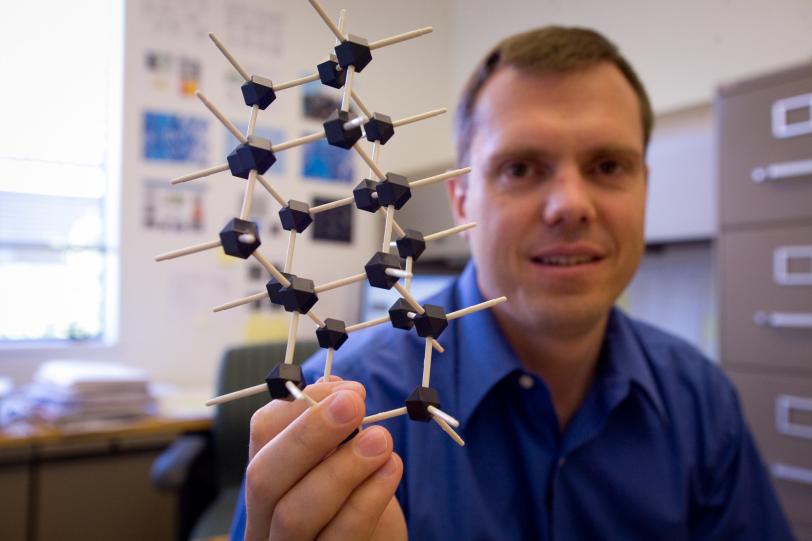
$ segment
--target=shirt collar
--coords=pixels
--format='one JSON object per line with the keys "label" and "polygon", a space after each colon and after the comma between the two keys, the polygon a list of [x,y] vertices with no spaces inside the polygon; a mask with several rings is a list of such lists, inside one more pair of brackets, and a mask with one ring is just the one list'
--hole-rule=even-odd
{"label": "shirt collar", "polygon": [[[524,371],[521,363],[499,327],[491,310],[483,310],[465,316],[456,321],[458,325],[457,339],[458,361],[459,404],[457,412],[461,423],[466,424],[482,400],[498,383],[512,374]],[[630,320],[618,308],[613,308],[610,313],[603,345],[597,384],[603,383],[609,385],[634,383],[636,388],[642,390],[663,420],[667,418],[661,397],[642,345],[637,338]],[[458,280],[455,291],[457,309],[480,303],[484,301],[478,286],[475,266],[470,261]]]}
{"label": "shirt collar", "polygon": [[[510,345],[501,331],[491,310],[482,310],[457,319],[458,329],[456,336],[458,352],[459,403],[458,408],[459,420],[465,424],[479,404],[495,385],[511,374],[522,370],[522,366]],[[484,301],[478,286],[475,266],[469,261],[456,285],[456,303],[459,309],[480,303]]]}
{"label": "shirt collar", "polygon": [[598,381],[606,385],[632,383],[645,395],[654,407],[662,420],[667,420],[667,415],[659,389],[654,378],[646,352],[635,331],[631,320],[620,309],[613,307],[610,313],[602,348],[598,377]]}

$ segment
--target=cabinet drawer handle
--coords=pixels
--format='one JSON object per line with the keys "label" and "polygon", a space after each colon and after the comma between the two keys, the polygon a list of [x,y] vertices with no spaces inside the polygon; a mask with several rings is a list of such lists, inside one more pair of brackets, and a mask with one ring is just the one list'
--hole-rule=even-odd
{"label": "cabinet drawer handle", "polygon": [[812,313],[767,312],[763,311],[758,311],[753,314],[753,320],[756,325],[763,327],[790,328],[812,328]]}
{"label": "cabinet drawer handle", "polygon": [[809,439],[812,439],[812,425],[801,424],[792,422],[791,418],[791,414],[793,410],[799,411],[812,412],[812,399],[808,398],[789,395],[778,395],[775,400],[775,424],[777,432],[781,434]]}
{"label": "cabinet drawer handle", "polygon": [[772,463],[771,468],[773,476],[779,479],[787,480],[805,484],[812,485],[812,470],[805,468],[783,464],[784,463]]}
{"label": "cabinet drawer handle", "polygon": [[751,175],[752,180],[757,183],[795,178],[799,177],[812,176],[812,159],[775,163],[757,167],[752,170]]}
{"label": "cabinet drawer handle", "polygon": [[[780,285],[812,285],[812,245],[802,246],[779,246],[774,250],[773,259],[773,277],[775,282]],[[792,271],[789,269],[790,265],[790,260],[808,260],[809,271]]]}
{"label": "cabinet drawer handle", "polygon": [[[812,133],[812,93],[782,99],[775,101],[772,105],[772,127],[773,137],[781,139]],[[790,112],[800,112],[805,118],[799,121],[789,122],[788,117]]]}

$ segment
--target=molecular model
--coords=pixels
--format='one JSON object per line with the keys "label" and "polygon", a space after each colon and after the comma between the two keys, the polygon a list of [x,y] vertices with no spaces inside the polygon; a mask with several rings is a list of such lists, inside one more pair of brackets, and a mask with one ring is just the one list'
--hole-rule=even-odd
{"label": "molecular model", "polygon": [[[441,409],[437,391],[429,386],[433,350],[444,352],[437,339],[452,320],[473,312],[489,308],[507,299],[502,297],[449,313],[439,306],[419,303],[410,293],[413,264],[424,251],[427,243],[475,227],[474,222],[427,235],[415,230],[403,230],[394,219],[394,213],[410,199],[412,190],[469,173],[468,167],[413,181],[394,173],[384,173],[378,166],[381,148],[393,137],[396,128],[444,113],[444,108],[393,121],[388,115],[370,111],[353,89],[353,80],[372,60],[371,51],[430,33],[432,28],[428,27],[372,42],[343,32],[345,10],[341,10],[338,25],[329,17],[317,0],[307,0],[336,37],[334,52],[311,75],[279,84],[259,75],[250,75],[213,33],[209,37],[245,81],[241,87],[245,103],[252,109],[247,131],[244,136],[204,94],[198,91],[196,96],[240,143],[227,157],[226,163],[173,179],[172,184],[190,181],[228,170],[233,175],[247,180],[240,216],[231,219],[220,232],[219,239],[155,256],[157,262],[220,247],[227,255],[244,259],[254,258],[272,275],[264,291],[214,307],[215,312],[255,302],[269,296],[271,302],[282,306],[291,316],[284,361],[271,371],[264,383],[211,399],[205,404],[214,405],[269,391],[272,399],[302,399],[315,406],[315,401],[302,392],[306,384],[300,367],[292,362],[300,315],[306,315],[317,325],[316,336],[320,347],[327,349],[324,379],[329,378],[334,352],[345,343],[350,333],[386,322],[406,332],[414,328],[419,336],[426,338],[422,382],[405,400],[406,406],[364,417],[363,425],[406,414],[414,421],[434,421],[459,445],[465,444],[452,427],[459,427],[458,421]],[[370,258],[361,273],[320,285],[291,271],[296,236],[308,227],[318,213],[353,204],[360,210],[386,214],[381,249]],[[369,177],[358,184],[349,197],[313,207],[302,201],[285,200],[263,175],[276,162],[276,153],[325,138],[329,144],[358,153],[370,168]],[[276,92],[318,80],[325,85],[342,90],[341,106],[323,124],[323,131],[277,144],[253,135],[259,109],[264,110],[276,99]],[[384,317],[347,326],[344,321],[332,318],[322,319],[313,309],[321,293],[364,280],[376,288],[396,289],[400,296]],[[290,234],[283,271],[278,270],[258,249],[261,244],[257,224],[248,220],[257,181],[282,207],[279,213],[282,226]],[[363,136],[372,144],[371,157],[360,145]],[[362,113],[362,117],[350,111],[351,101]],[[392,243],[393,232],[397,232],[398,238]]]}

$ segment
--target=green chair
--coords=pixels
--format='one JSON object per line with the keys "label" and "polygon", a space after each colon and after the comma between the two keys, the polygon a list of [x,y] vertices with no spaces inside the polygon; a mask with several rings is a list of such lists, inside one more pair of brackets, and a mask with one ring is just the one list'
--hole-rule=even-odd
{"label": "green chair", "polygon": [[[218,406],[215,412],[210,434],[192,434],[181,437],[157,459],[152,469],[152,481],[159,489],[179,492],[179,539],[197,539],[227,534],[247,464],[250,420],[254,412],[270,400],[266,392]],[[223,356],[218,374],[216,394],[220,395],[262,383],[272,368],[284,359],[286,344],[275,342],[229,349]],[[319,348],[316,342],[303,342],[296,345],[294,359],[297,364],[306,359]]]}

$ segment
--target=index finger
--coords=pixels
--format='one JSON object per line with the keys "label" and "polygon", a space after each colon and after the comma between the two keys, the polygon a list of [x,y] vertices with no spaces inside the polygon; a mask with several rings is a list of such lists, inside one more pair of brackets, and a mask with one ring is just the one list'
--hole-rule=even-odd
{"label": "index finger", "polygon": [[[249,457],[249,463],[259,450],[263,448],[266,444],[289,425],[307,409],[308,405],[298,400],[290,402],[282,400],[273,400],[253,413],[250,424]],[[303,391],[318,402],[335,392],[339,390],[350,390],[358,393],[365,401],[365,388],[360,383],[351,381],[343,381],[335,376],[331,376],[331,380],[327,382],[321,382],[309,385]]]}
{"label": "index finger", "polygon": [[246,472],[246,486],[247,538],[249,530],[255,534],[267,538],[274,510],[281,497],[286,493],[336,448],[352,429],[360,425],[364,412],[364,403],[359,394],[351,390],[341,389],[333,393],[315,407],[304,412],[259,450],[249,463]]}

